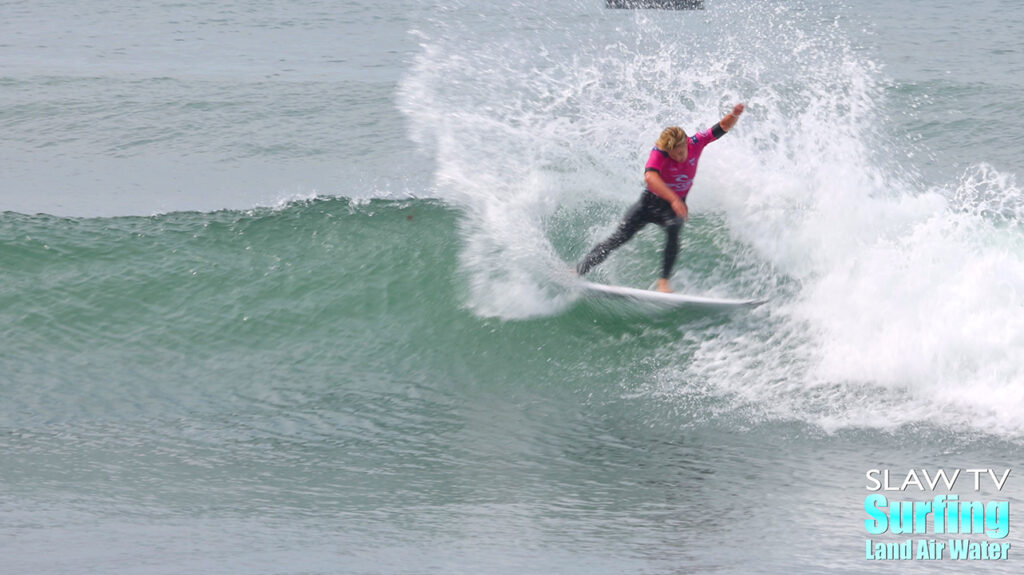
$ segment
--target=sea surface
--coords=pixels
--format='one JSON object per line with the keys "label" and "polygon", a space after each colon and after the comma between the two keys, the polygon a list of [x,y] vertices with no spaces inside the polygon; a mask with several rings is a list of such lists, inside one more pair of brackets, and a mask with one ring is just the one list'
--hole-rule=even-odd
{"label": "sea surface", "polygon": [[[1017,0],[706,0],[704,11],[610,10],[597,0],[508,1],[348,0],[238,1],[0,0],[0,574],[728,574],[1021,573],[1024,560],[1024,331],[1024,11]],[[709,128],[739,101],[748,107],[735,129],[703,154],[673,285],[684,293],[768,299],[756,310],[724,314],[654,308],[581,296],[568,269],[607,233],[639,194],[646,155],[663,127]],[[933,520],[916,534],[868,533],[867,496],[928,503],[952,490],[962,501],[1010,502],[1009,534],[941,532]],[[872,560],[870,543],[965,540],[1011,544],[1006,560]],[[591,273],[595,281],[648,288],[658,275],[663,234],[652,226]],[[955,487],[929,489],[924,477],[960,469]],[[892,490],[872,491],[871,469],[890,472]]]}

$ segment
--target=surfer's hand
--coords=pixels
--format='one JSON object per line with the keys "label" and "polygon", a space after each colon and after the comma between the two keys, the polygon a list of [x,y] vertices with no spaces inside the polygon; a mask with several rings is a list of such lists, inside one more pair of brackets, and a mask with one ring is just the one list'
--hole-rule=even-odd
{"label": "surfer's hand", "polygon": [[688,210],[686,204],[678,198],[671,203],[671,207],[677,215],[685,220],[689,219],[688,218]]}
{"label": "surfer's hand", "polygon": [[734,127],[738,120],[740,115],[744,112],[746,106],[742,103],[738,103],[734,107],[731,112],[724,116],[719,123],[719,126],[723,131],[728,132]]}

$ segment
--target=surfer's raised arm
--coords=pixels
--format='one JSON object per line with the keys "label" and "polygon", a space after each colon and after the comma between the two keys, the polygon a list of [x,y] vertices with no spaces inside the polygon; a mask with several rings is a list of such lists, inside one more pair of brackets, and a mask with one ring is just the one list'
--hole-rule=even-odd
{"label": "surfer's raised arm", "polygon": [[732,111],[722,118],[716,126],[712,128],[712,131],[716,138],[716,139],[733,128],[744,111],[746,106],[742,103],[738,103],[734,107]]}

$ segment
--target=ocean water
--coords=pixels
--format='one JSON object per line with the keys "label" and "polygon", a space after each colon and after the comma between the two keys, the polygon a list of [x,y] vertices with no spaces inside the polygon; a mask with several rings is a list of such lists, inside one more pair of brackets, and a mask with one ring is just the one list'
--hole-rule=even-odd
{"label": "ocean water", "polygon": [[[0,1],[0,574],[114,573],[1019,573],[1024,537],[1015,515],[1024,487],[1024,196],[1018,182],[1024,145],[1024,8],[1011,1],[707,1],[703,11],[607,10],[602,1],[163,2]],[[706,129],[740,100],[748,106],[736,129],[704,152],[673,282],[683,292],[770,300],[757,310],[728,314],[657,310],[581,297],[567,278],[567,268],[612,229],[639,191],[645,154],[665,125]],[[965,501],[1010,502],[1006,538],[984,533],[869,533],[870,470],[890,470],[894,487],[908,476],[963,470],[952,491]],[[1008,559],[879,561],[866,558],[865,543],[968,539],[1010,544]],[[647,288],[659,273],[661,231],[644,230],[592,274],[599,281]],[[928,501],[951,490],[883,490],[893,501]]]}

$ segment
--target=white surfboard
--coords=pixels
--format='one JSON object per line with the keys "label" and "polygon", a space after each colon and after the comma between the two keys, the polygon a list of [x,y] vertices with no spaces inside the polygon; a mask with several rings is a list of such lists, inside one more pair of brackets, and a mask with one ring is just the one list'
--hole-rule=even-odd
{"label": "white surfboard", "polygon": [[619,286],[600,284],[580,280],[580,285],[584,291],[591,295],[613,298],[617,298],[675,307],[688,307],[724,310],[736,308],[754,308],[767,302],[766,300],[748,299],[728,299],[672,293],[666,293],[655,291]]}

